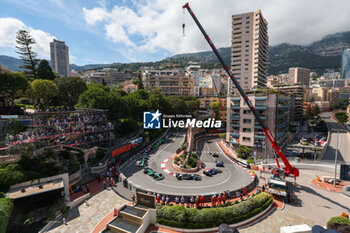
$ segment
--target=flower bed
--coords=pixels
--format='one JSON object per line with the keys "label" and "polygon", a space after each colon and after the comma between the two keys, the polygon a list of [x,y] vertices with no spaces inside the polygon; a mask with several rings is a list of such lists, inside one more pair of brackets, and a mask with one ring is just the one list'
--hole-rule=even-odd
{"label": "flower bed", "polygon": [[245,201],[240,202],[231,206],[215,208],[206,208],[202,209],[186,208],[182,206],[163,206],[157,207],[157,223],[171,227],[193,229],[199,229],[217,227],[222,223],[233,224],[250,218],[258,214],[267,208],[274,199],[267,193],[261,193],[251,197]]}

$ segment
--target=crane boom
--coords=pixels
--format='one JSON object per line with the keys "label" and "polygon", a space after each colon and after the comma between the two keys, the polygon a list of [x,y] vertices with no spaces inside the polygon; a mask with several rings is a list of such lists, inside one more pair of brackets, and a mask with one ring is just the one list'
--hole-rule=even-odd
{"label": "crane boom", "polygon": [[[281,149],[269,128],[265,124],[261,119],[248,97],[237,81],[233,74],[229,68],[226,64],[209,37],[203,28],[195,15],[187,2],[182,8],[189,10],[188,11],[200,30],[220,62],[227,73],[238,90],[240,94],[246,103],[261,127],[264,133],[268,139],[271,144],[271,146],[278,157],[280,157],[285,166],[283,169],[286,175],[292,175],[295,177],[299,177],[299,169],[291,165]],[[276,156],[276,161],[279,168],[280,166],[277,157]]]}

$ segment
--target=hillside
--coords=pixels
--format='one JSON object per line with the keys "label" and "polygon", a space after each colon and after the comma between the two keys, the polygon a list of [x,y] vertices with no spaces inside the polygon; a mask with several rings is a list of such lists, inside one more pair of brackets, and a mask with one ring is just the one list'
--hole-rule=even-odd
{"label": "hillside", "polygon": [[[296,45],[283,43],[276,46],[270,46],[269,51],[269,60],[268,73],[272,74],[287,73],[289,67],[294,67],[299,66],[322,72],[326,69],[340,69],[340,57],[342,49],[347,47],[350,48],[350,31],[338,33],[325,36],[325,37],[306,46]],[[71,70],[83,71],[93,69],[108,67],[117,68],[123,70],[127,69],[132,71],[136,71],[143,66],[149,66],[165,68],[180,67],[185,67],[188,61],[196,61],[200,63],[203,68],[219,67],[217,58],[212,51],[202,51],[204,52],[180,54],[175,55],[157,62],[122,63],[102,64],[91,64],[80,66],[73,64],[69,65]],[[0,55],[0,64],[7,66],[13,71],[19,70],[18,66],[22,64],[21,60],[8,56]],[[230,57],[231,51],[230,47],[219,48],[218,50],[227,64],[230,64]]]}

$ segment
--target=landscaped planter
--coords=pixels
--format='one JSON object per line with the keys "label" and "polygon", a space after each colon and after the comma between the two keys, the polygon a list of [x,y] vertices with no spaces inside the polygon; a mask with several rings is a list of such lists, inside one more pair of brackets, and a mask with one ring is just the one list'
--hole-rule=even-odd
{"label": "landscaped planter", "polygon": [[267,193],[261,193],[245,201],[239,203],[232,206],[203,209],[199,210],[177,206],[172,207],[166,206],[158,207],[157,212],[157,223],[163,225],[167,226],[173,229],[177,228],[182,232],[198,232],[198,229],[215,230],[220,224],[224,223],[239,226],[246,224],[251,220],[256,218],[270,209],[273,202],[272,197]]}
{"label": "landscaped planter", "polygon": [[188,169],[186,168],[182,168],[173,162],[175,161],[173,160],[172,160],[172,165],[175,170],[180,171],[186,173],[193,173],[198,171],[199,170],[198,167],[197,165],[195,168]]}

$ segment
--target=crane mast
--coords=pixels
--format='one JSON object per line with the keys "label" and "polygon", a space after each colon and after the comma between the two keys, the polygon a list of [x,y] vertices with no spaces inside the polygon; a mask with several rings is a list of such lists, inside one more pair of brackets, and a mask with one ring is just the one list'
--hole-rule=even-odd
{"label": "crane mast", "polygon": [[200,30],[218,59],[229,76],[245,102],[253,114],[255,118],[258,122],[269,141],[276,155],[276,161],[279,168],[280,167],[277,156],[280,157],[285,167],[283,167],[285,175],[292,175],[295,177],[299,177],[299,169],[291,165],[278,144],[275,138],[270,130],[261,119],[255,108],[252,104],[248,97],[237,81],[230,69],[226,64],[209,37],[203,28],[195,15],[187,2],[183,7],[183,9],[187,9],[193,19],[197,25]]}

